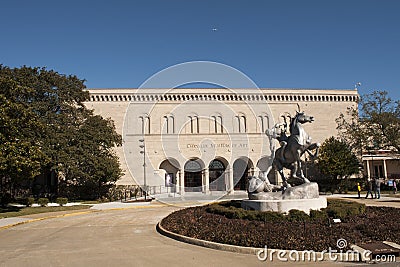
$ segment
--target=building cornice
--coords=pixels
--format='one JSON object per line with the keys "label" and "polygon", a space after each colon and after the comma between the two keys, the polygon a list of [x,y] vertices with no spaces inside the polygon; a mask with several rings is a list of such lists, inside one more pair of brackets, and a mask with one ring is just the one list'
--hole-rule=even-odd
{"label": "building cornice", "polygon": [[217,101],[228,102],[234,101],[293,102],[358,102],[359,98],[358,91],[354,90],[322,89],[286,89],[272,88],[250,89],[235,89],[213,88],[201,88],[155,89],[130,89],[104,88],[102,89],[86,89],[90,94],[90,102],[115,102],[119,101],[126,102],[146,101],[153,102],[167,101],[169,102],[174,101],[178,102],[185,101]]}

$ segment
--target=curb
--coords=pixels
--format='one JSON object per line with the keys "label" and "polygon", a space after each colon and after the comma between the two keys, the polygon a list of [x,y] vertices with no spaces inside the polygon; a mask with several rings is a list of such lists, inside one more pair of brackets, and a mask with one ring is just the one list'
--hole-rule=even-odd
{"label": "curb", "polygon": [[162,220],[156,225],[156,230],[161,234],[168,237],[178,241],[208,248],[220,250],[225,251],[234,252],[244,254],[248,254],[257,255],[258,250],[259,251],[264,249],[263,248],[249,247],[245,247],[225,244],[209,241],[198,239],[193,238],[181,235],[167,230],[161,226]]}
{"label": "curb", "polygon": [[[279,260],[282,254],[290,257],[285,261],[301,261],[305,259],[303,257],[308,256],[310,251],[305,251],[287,250],[263,248],[249,247],[238,246],[220,243],[193,238],[178,234],[167,230],[161,226],[163,219],[156,225],[156,229],[160,234],[181,242],[204,247],[224,251],[245,254],[250,254],[258,257],[260,261],[267,261]],[[351,255],[339,252],[328,254],[325,252],[315,252],[314,257],[309,259],[310,262],[326,261],[335,262],[367,262],[369,259],[365,259],[361,253],[357,251],[353,251]],[[293,254],[294,255],[299,257],[292,259]],[[303,255],[300,257],[297,255]],[[261,260],[260,257],[264,258]]]}

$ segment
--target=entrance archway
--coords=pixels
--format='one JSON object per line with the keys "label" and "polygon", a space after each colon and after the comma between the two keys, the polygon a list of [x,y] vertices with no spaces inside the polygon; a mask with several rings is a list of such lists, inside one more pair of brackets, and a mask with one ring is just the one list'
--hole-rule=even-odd
{"label": "entrance archway", "polygon": [[248,180],[248,176],[252,175],[253,164],[251,160],[246,157],[243,157],[236,160],[235,161],[233,165],[233,174],[234,186],[234,190],[247,190]]}
{"label": "entrance archway", "polygon": [[184,170],[184,181],[185,191],[188,192],[201,192],[202,190],[202,171],[204,168],[204,163],[199,159],[191,159],[185,163]]}
{"label": "entrance archway", "polygon": [[223,191],[226,189],[225,182],[225,171],[226,167],[224,163],[220,160],[219,159],[215,159],[209,163],[209,190],[212,191]]}
{"label": "entrance archway", "polygon": [[165,175],[164,179],[165,183],[165,187],[167,188],[167,191],[175,192],[176,191],[177,179],[177,173],[180,168],[179,162],[175,159],[173,158],[169,158],[160,163],[159,169],[163,169],[165,171]]}
{"label": "entrance archway", "polygon": [[272,167],[273,159],[271,156],[262,156],[258,161],[256,166],[258,167],[261,172],[268,172],[268,178],[271,183],[276,184],[277,184],[276,176],[275,175],[275,171]]}

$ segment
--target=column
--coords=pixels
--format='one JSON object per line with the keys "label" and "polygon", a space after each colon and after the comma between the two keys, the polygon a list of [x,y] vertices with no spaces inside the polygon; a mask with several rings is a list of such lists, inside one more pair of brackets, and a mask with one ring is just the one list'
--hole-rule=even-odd
{"label": "column", "polygon": [[366,162],[367,170],[367,174],[369,180],[371,178],[370,171],[369,160],[367,158]]}
{"label": "column", "polygon": [[176,193],[180,193],[180,171],[179,169],[176,173],[176,175],[175,180],[176,178],[175,185],[175,191]]}
{"label": "column", "polygon": [[181,195],[182,196],[183,196],[185,192],[184,187],[184,172],[185,174],[184,170],[180,170],[179,173],[179,191]]}
{"label": "column", "polygon": [[228,194],[234,194],[234,182],[233,173],[233,169],[234,168],[230,167],[226,169],[228,169],[227,177],[228,176],[227,188]]}
{"label": "column", "polygon": [[208,168],[205,168],[203,171],[203,183],[202,187],[203,189],[203,193],[208,194],[210,193],[209,188],[209,172]]}
{"label": "column", "polygon": [[384,178],[386,180],[388,176],[387,173],[386,159],[383,159],[383,164]]}

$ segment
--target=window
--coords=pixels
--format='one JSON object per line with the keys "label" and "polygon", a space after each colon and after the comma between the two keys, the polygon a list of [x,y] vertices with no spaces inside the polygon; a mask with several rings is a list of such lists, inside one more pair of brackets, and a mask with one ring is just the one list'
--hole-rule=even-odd
{"label": "window", "polygon": [[236,116],[236,120],[237,128],[238,132],[241,133],[247,132],[247,128],[246,119],[245,115],[241,114],[241,115]]}
{"label": "window", "polygon": [[143,115],[139,117],[139,121],[141,126],[141,134],[150,134],[150,119],[148,115]]}
{"label": "window", "polygon": [[269,119],[267,115],[265,114],[263,114],[258,116],[258,121],[260,128],[261,133],[264,133],[269,127]]}
{"label": "window", "polygon": [[223,133],[223,132],[222,115],[213,115],[212,117],[211,115],[210,128],[210,132],[213,133]]}
{"label": "window", "polygon": [[167,134],[171,134],[175,133],[175,123],[173,115],[167,115],[163,117],[162,124],[162,133]]}
{"label": "window", "polygon": [[162,129],[162,133],[167,134],[169,131],[168,118],[169,117],[165,116],[163,118],[162,127],[161,125]]}
{"label": "window", "polygon": [[189,119],[190,133],[199,133],[199,120],[198,116],[194,115],[190,116],[188,116]]}

